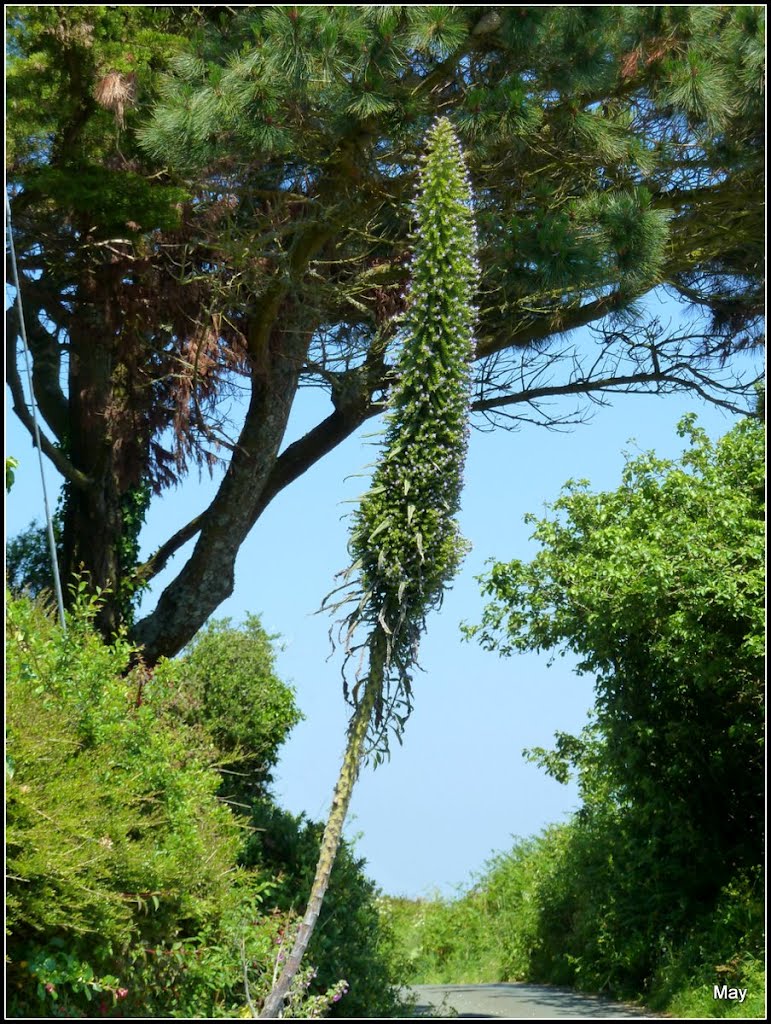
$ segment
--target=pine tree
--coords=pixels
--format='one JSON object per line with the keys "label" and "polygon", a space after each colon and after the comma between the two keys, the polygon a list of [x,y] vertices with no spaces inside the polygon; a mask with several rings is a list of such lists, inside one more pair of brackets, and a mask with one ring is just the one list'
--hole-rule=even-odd
{"label": "pine tree", "polygon": [[[45,425],[43,448],[67,481],[63,525],[63,575],[83,565],[95,586],[112,588],[101,626],[109,633],[121,620],[127,592],[156,576],[185,542],[196,539],[192,555],[133,633],[151,661],[179,650],[232,590],[239,546],[275,495],[378,411],[392,376],[389,345],[402,304],[410,251],[409,224],[419,141],[436,115],[451,114],[474,176],[482,282],[474,374],[475,410],[497,422],[555,422],[542,399],[630,391],[691,389],[740,410],[753,390],[721,373],[727,359],[761,338],[763,299],[764,10],[760,7],[618,7],[270,6],[236,8],[18,7],[10,10],[8,181],[33,360],[35,393]],[[178,528],[146,563],[130,564],[137,494],[149,487],[157,497],[193,467],[228,466],[211,507]],[[669,339],[638,300],[664,286],[707,318],[689,337]],[[300,385],[323,386],[331,398],[330,416],[282,452],[283,433]],[[14,345],[9,346],[7,372],[16,413],[30,427]],[[226,421],[234,385],[249,391],[243,422],[234,431]],[[568,332],[589,325],[599,340],[566,352]],[[19,333],[11,310],[7,333]]]}

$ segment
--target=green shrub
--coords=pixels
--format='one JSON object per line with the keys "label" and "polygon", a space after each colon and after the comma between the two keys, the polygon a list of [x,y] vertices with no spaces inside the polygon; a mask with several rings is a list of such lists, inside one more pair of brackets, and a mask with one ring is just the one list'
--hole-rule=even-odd
{"label": "green shrub", "polygon": [[[650,1006],[663,1008],[673,1015],[692,1017],[730,1016],[764,1018],[765,967],[764,962],[765,938],[764,934],[765,906],[762,870],[739,872],[723,890],[713,912],[694,921],[684,939],[677,947],[665,950],[651,983]],[[714,1000],[715,984],[747,990],[747,997],[742,1004]]]}
{"label": "green shrub", "polygon": [[[135,1007],[173,1015],[184,1011],[182,986],[169,986],[167,965],[187,946],[201,946],[204,936],[225,925],[239,907],[258,899],[266,884],[244,874],[235,880],[234,869],[242,834],[228,808],[215,797],[220,779],[213,766],[218,753],[192,730],[183,728],[165,704],[179,667],[170,663],[160,666],[137,703],[137,678],[128,670],[133,650],[122,638],[106,646],[89,626],[95,609],[82,599],[64,633],[35,603],[22,599],[9,602],[7,651],[8,913],[11,1008],[18,1015],[45,1015],[56,1007],[65,1013],[83,1011],[95,1000],[104,1014],[119,1005],[122,1016]],[[226,997],[222,991],[209,1000],[209,1006]]]}
{"label": "green shrub", "polygon": [[[8,1011],[13,1016],[123,1016],[202,1017],[239,1015],[245,1006],[244,973],[248,977],[253,1001],[258,1004],[267,992],[284,930],[291,926],[291,914],[266,908],[273,889],[288,903],[286,880],[275,880],[263,865],[251,871],[237,865],[247,826],[217,795],[228,759],[249,758],[263,785],[281,740],[298,716],[290,691],[275,678],[269,640],[252,618],[242,634],[216,623],[182,661],[161,663],[152,675],[131,666],[136,651],[122,638],[107,646],[91,627],[96,608],[82,590],[65,634],[40,605],[26,598],[7,601],[7,847]],[[310,979],[305,975],[294,992],[289,1015],[318,1016],[340,992],[306,994]],[[234,699],[253,700],[228,729],[227,673],[238,685]],[[240,652],[241,664],[216,665],[224,647]]]}
{"label": "green shrub", "polygon": [[672,1012],[693,991],[707,985],[710,995],[711,1016],[720,1015],[722,1004],[712,1005],[713,984],[720,981],[724,968],[733,964],[731,987],[747,987],[737,979],[757,969],[763,941],[763,893],[759,872],[742,872],[724,888],[717,903],[696,907],[674,888],[680,873],[657,859],[657,847],[642,848],[617,812],[606,811],[580,815],[565,825],[554,827],[493,860],[483,883],[491,929],[500,939],[502,976],[508,979],[571,985],[580,989],[636,999]]}
{"label": "green shrub", "polygon": [[256,615],[249,615],[239,627],[231,626],[231,619],[211,620],[183,653],[178,685],[174,699],[175,707],[185,724],[203,729],[218,750],[225,754],[228,764],[223,773],[222,796],[240,809],[248,812],[253,800],[265,795],[280,748],[291,730],[302,718],[291,689],[275,674],[274,636],[268,636]]}
{"label": "green shrub", "polygon": [[[511,851],[494,857],[470,891],[453,901],[389,901],[391,921],[410,968],[411,983],[526,981],[556,984],[638,1001],[678,1017],[763,1017],[764,978],[763,949],[764,902],[760,869],[739,872],[722,891],[717,902],[696,908],[670,889],[666,864],[655,864],[655,850],[640,849],[626,830],[621,816],[606,810],[593,816],[584,813],[529,840],[518,841]],[[714,1000],[714,984],[749,990],[744,1003]]]}
{"label": "green shrub", "polygon": [[389,898],[383,901],[383,911],[387,917],[406,965],[410,984],[481,983],[502,981],[499,938],[491,929],[491,919],[487,911],[486,894],[482,889],[475,888],[455,900],[439,898],[411,900],[400,898]]}
{"label": "green shrub", "polygon": [[[696,908],[671,887],[677,875],[655,860],[655,850],[640,849],[618,812],[596,809],[594,814],[581,813],[565,823],[547,828],[541,836],[517,842],[511,851],[492,858],[471,889],[454,900],[387,900],[386,911],[413,984],[525,981],[563,985],[644,1002],[647,1006],[677,1017],[764,1017],[764,880],[760,869],[739,871],[715,903]],[[748,990],[743,1002],[715,999],[715,984]]]}

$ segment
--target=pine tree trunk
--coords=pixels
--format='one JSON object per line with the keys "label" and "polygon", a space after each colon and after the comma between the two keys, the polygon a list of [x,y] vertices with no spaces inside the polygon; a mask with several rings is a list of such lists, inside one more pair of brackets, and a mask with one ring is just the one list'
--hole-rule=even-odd
{"label": "pine tree trunk", "polygon": [[91,301],[91,307],[70,327],[69,393],[70,397],[67,453],[71,462],[92,480],[91,485],[85,488],[66,485],[63,513],[62,560],[61,571],[65,602],[72,603],[68,590],[75,574],[83,578],[92,594],[98,589],[103,592],[103,600],[95,621],[105,638],[111,639],[118,627],[121,580],[120,546],[122,535],[121,497],[116,462],[120,454],[109,429],[116,353],[115,342],[98,304],[95,283],[92,275],[85,275],[81,290]]}
{"label": "pine tree trunk", "polygon": [[68,485],[65,492],[61,575],[66,605],[73,603],[69,588],[76,578],[84,579],[90,593],[102,592],[100,606],[95,618],[95,624],[106,640],[112,640],[120,624],[120,599],[122,587],[122,567],[120,557],[120,545],[123,532],[121,500],[114,478],[108,470],[99,487],[83,491]]}

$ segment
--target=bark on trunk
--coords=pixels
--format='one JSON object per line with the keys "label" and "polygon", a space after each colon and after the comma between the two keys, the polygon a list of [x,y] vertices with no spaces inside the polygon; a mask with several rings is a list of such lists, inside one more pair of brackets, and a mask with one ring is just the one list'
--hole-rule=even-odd
{"label": "bark on trunk", "polygon": [[122,520],[119,495],[112,476],[108,472],[100,487],[87,491],[81,491],[68,484],[65,497],[61,576],[66,604],[72,604],[71,586],[77,576],[85,580],[90,591],[105,591],[104,598],[95,620],[96,626],[108,641],[113,638],[120,624],[119,599],[122,583],[119,553],[122,533]]}
{"label": "bark on trunk", "polygon": [[215,610],[233,591],[235,562],[240,548],[255,520],[263,491],[275,464],[298,386],[300,370],[306,355],[310,337],[294,337],[275,330],[269,346],[269,358],[253,370],[251,399],[245,422],[230,463],[216,497],[203,515],[199,537],[192,554],[185,566],[162,594],[154,611],[135,626],[131,639],[143,646],[145,663],[152,665],[162,656],[173,656],[190,640]]}
{"label": "bark on trunk", "polygon": [[[107,639],[112,638],[119,624],[119,597],[121,586],[120,544],[122,533],[121,498],[114,462],[114,448],[106,426],[111,398],[116,342],[105,329],[96,310],[92,308],[89,316],[71,329],[69,373],[69,433],[67,447],[70,461],[91,479],[89,487],[81,488],[68,484],[65,491],[61,573],[66,602],[73,602],[69,589],[75,575],[81,575],[93,592],[98,588],[107,593],[95,623]],[[93,293],[88,281],[83,291]]]}

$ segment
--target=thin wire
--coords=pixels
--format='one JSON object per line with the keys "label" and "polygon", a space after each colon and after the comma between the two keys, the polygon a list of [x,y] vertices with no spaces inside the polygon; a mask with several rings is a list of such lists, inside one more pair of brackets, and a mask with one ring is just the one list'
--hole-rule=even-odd
{"label": "thin wire", "polygon": [[23,345],[27,379],[30,397],[30,405],[33,422],[34,438],[38,456],[49,547],[55,591],[61,627],[66,631],[66,624],[61,584],[52,519],[49,508],[41,444],[30,364],[30,357],[15,250],[11,225],[11,213],[7,189],[5,189],[5,208],[8,243],[11,261],[13,283],[16,290],[16,301],[18,310],[20,333]]}

